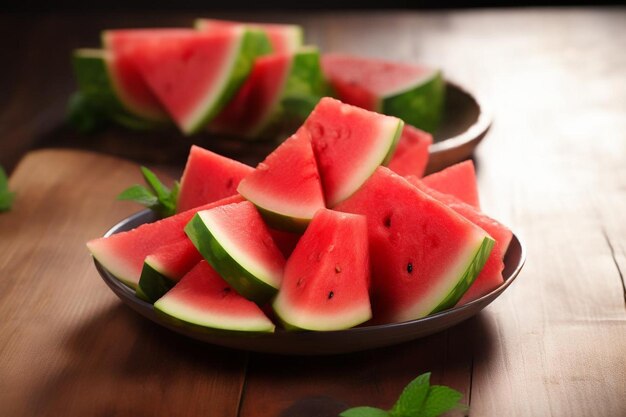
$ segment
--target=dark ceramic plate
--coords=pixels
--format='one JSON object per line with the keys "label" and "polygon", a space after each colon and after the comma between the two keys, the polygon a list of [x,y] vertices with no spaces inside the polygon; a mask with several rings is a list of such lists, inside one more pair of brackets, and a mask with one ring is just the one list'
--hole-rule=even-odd
{"label": "dark ceramic plate", "polygon": [[[102,265],[95,261],[96,267],[104,281],[123,302],[140,314],[160,325],[179,333],[209,343],[243,350],[281,354],[298,355],[317,355],[345,353],[382,347],[396,344],[429,335],[451,327],[471,317],[483,309],[503,292],[513,281],[519,273],[525,261],[525,249],[515,234],[505,257],[504,282],[501,286],[483,297],[461,307],[455,308],[424,318],[407,322],[381,325],[365,326],[339,331],[315,332],[287,332],[281,329],[272,334],[253,335],[234,333],[213,333],[182,324],[176,324],[157,314],[152,305],[137,298],[132,290],[113,277]],[[147,210],[126,218],[108,231],[105,236],[133,229],[138,226],[155,220],[153,213]]]}

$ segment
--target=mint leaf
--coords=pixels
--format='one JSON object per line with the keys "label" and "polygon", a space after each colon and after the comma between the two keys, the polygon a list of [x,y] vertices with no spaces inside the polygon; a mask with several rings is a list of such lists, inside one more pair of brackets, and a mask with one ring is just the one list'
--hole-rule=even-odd
{"label": "mint leaf", "polygon": [[456,408],[466,408],[463,404],[459,403],[462,397],[461,393],[446,386],[435,385],[430,387],[428,394],[418,417],[436,417],[446,412]]}
{"label": "mint leaf", "polygon": [[378,408],[368,407],[358,407],[352,408],[344,411],[338,416],[342,417],[388,417],[391,415],[386,411]]}
{"label": "mint leaf", "polygon": [[417,416],[423,405],[429,391],[431,373],[426,373],[417,377],[406,386],[392,409],[390,413],[393,417],[410,417]]}
{"label": "mint leaf", "polygon": [[176,205],[180,186],[178,182],[175,182],[171,189],[164,185],[153,172],[147,168],[142,166],[141,171],[144,178],[149,187],[147,188],[139,185],[135,185],[125,190],[117,196],[117,200],[128,200],[136,202],[154,211],[162,217],[167,217],[173,215],[176,210]]}
{"label": "mint leaf", "polygon": [[4,170],[0,165],[0,212],[10,211],[16,193],[10,191],[8,187],[8,179]]}

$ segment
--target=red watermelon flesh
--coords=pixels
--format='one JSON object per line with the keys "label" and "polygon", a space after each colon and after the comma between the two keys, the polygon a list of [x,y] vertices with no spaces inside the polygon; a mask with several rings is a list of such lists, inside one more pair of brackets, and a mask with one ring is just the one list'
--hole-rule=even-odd
{"label": "red watermelon flesh", "polygon": [[172,35],[143,38],[134,53],[134,62],[144,79],[178,125],[184,132],[188,133],[198,130],[208,108],[211,115],[220,98],[221,89],[229,79],[233,63],[238,53],[245,32],[237,29],[226,29],[207,33],[190,30]]}
{"label": "red watermelon flesh", "polygon": [[242,179],[253,171],[252,167],[194,145],[190,150],[189,156],[181,180],[181,184],[177,204],[177,211],[182,212],[201,205],[213,202],[237,193],[237,187]]}
{"label": "red watermelon flesh", "polygon": [[300,129],[277,148],[250,174],[241,181],[237,190],[240,194],[256,205],[272,227],[284,230],[303,230],[317,210],[324,207],[324,198],[319,174],[310,141],[310,136],[307,130]]}
{"label": "red watermelon flesh", "polygon": [[155,303],[155,309],[178,320],[195,325],[216,329],[227,330],[262,332],[274,332],[274,326],[257,305],[236,293],[211,267],[206,261],[200,261],[190,272],[185,275],[179,283]]}
{"label": "red watermelon flesh", "polygon": [[277,246],[286,259],[291,255],[297,244],[301,236],[300,234],[279,230],[269,228],[269,232]]}
{"label": "red watermelon flesh", "polygon": [[385,167],[380,167],[358,192],[337,207],[338,210],[365,215],[367,219],[372,272],[372,306],[376,322],[397,322],[416,319],[454,306],[473,281],[484,264],[493,245],[493,240],[481,229],[441,203],[425,194]]}
{"label": "red watermelon flesh", "polygon": [[487,232],[495,241],[494,247],[483,269],[474,282],[456,305],[462,305],[481,297],[498,287],[503,283],[502,271],[504,267],[503,261],[504,257],[512,238],[512,231],[497,221],[480,212],[475,208],[451,195],[441,193],[428,187],[421,181],[415,177],[410,176],[406,179],[416,187],[449,207]]}
{"label": "red watermelon flesh", "polygon": [[105,47],[110,53],[109,68],[116,91],[121,100],[133,113],[146,118],[156,120],[167,120],[167,114],[156,95],[152,91],[134,63],[135,50],[142,40],[157,36],[159,37],[191,32],[189,29],[124,29],[122,30],[108,30],[103,33],[103,42]]}
{"label": "red watermelon flesh", "polygon": [[166,277],[174,281],[178,281],[203,258],[190,240],[186,236],[182,240],[160,247],[156,251],[145,258],[146,263]]}
{"label": "red watermelon flesh", "polygon": [[480,206],[476,176],[474,165],[471,159],[463,162],[450,166],[438,172],[429,175],[423,178],[423,183],[427,186],[442,193],[452,195],[464,202],[480,210]]}
{"label": "red watermelon flesh", "polygon": [[352,195],[372,174],[379,165],[387,162],[392,155],[404,123],[398,118],[383,115],[345,104],[329,97],[324,97],[318,104],[302,126],[310,132],[313,148],[318,165],[327,206],[332,207]]}
{"label": "red watermelon flesh", "polygon": [[210,31],[222,28],[241,27],[245,26],[261,30],[267,34],[271,44],[273,53],[287,53],[295,51],[302,43],[302,32],[300,27],[296,25],[284,24],[247,23],[213,19],[200,19],[196,22],[196,26],[199,30]]}
{"label": "red watermelon flesh", "polygon": [[324,73],[336,91],[339,98],[345,102],[372,111],[380,111],[380,98],[398,93],[415,84],[417,78],[426,77],[432,74],[432,70],[427,68],[410,64],[405,64],[377,59],[339,54],[325,54],[322,58],[322,66]]}
{"label": "red watermelon flesh", "polygon": [[429,148],[433,140],[431,134],[409,125],[405,124],[395,152],[388,166],[393,171],[401,176],[414,175],[421,178],[423,175],[428,163],[429,153]]}
{"label": "red watermelon flesh", "polygon": [[235,96],[209,126],[211,130],[230,134],[247,136],[254,135],[265,120],[268,114],[273,110],[282,90],[291,67],[293,54],[274,54],[268,56],[260,57],[255,60],[251,74]]}
{"label": "red watermelon flesh", "polygon": [[366,218],[362,216],[337,212],[322,208],[316,214],[286,264],[284,277],[278,294],[273,304],[276,313],[288,328],[312,330],[339,330],[355,326],[370,319],[372,315],[368,292],[369,284],[369,262]]}
{"label": "red watermelon flesh", "polygon": [[108,237],[95,239],[88,242],[87,247],[95,258],[112,274],[122,282],[132,288],[136,289],[138,283],[145,258],[163,246],[181,241],[186,238],[184,227],[198,210],[205,210],[222,205],[242,201],[241,197],[237,195],[160,220],[156,222],[142,225],[130,231],[115,234]]}

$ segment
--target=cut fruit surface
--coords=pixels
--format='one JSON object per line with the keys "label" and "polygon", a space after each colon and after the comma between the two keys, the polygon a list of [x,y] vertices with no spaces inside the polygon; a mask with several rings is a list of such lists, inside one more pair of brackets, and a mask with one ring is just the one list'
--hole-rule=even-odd
{"label": "cut fruit surface", "polygon": [[302,46],[303,40],[303,32],[301,27],[297,25],[287,24],[274,24],[252,23],[239,22],[214,19],[198,19],[195,23],[196,28],[203,31],[208,31],[217,30],[221,28],[238,27],[247,27],[263,31],[268,37],[271,47],[271,53],[287,53],[292,52]]}
{"label": "cut fruit surface", "polygon": [[199,262],[203,258],[192,243],[186,236],[180,241],[176,242],[160,247],[153,253],[147,256],[145,259],[137,289],[137,295],[141,298],[149,302],[153,303],[167,292],[177,282]]}
{"label": "cut fruit surface", "polygon": [[372,316],[368,292],[369,282],[369,262],[367,228],[366,219],[362,216],[322,209],[318,211],[286,264],[284,279],[279,292],[273,303],[275,312],[288,329],[321,330],[325,331],[346,329],[368,321]]}
{"label": "cut fruit surface", "polygon": [[324,200],[322,188],[315,158],[311,146],[308,130],[300,129],[277,148],[250,174],[241,181],[237,190],[240,194],[257,206],[268,223],[273,227],[282,230],[303,231],[317,210],[324,207]]}
{"label": "cut fruit surface", "polygon": [[262,304],[276,293],[282,280],[285,259],[273,240],[268,228],[252,203],[245,201],[198,212],[186,226],[185,231],[201,254],[226,281],[240,294],[249,299]]}
{"label": "cut fruit surface", "polygon": [[145,258],[162,246],[181,241],[185,238],[184,227],[198,210],[208,209],[221,205],[241,201],[241,196],[237,195],[151,223],[142,225],[135,229],[125,232],[114,234],[108,237],[95,239],[87,242],[87,247],[97,261],[101,264],[114,276],[129,287],[136,289],[140,278]]}
{"label": "cut fruit surface", "polygon": [[431,132],[437,127],[442,112],[445,86],[440,72],[421,66],[378,59],[338,54],[325,54],[322,58],[322,68],[341,101],[370,110],[402,118],[406,123]]}
{"label": "cut fruit surface", "polygon": [[193,133],[200,130],[217,115],[238,90],[250,72],[254,58],[260,54],[259,48],[260,40],[264,35],[259,32],[240,28],[232,28],[208,33],[193,31],[173,35],[144,38],[134,51],[133,60],[146,82],[184,133]]}
{"label": "cut fruit surface", "polygon": [[423,178],[423,183],[427,186],[442,193],[452,195],[464,202],[480,210],[480,205],[479,198],[476,175],[474,165],[471,159],[448,167],[438,172],[429,175]]}
{"label": "cut fruit surface", "polygon": [[180,212],[236,194],[239,182],[254,170],[252,167],[194,145],[191,148],[181,180],[181,184],[177,204],[177,211]]}
{"label": "cut fruit surface", "polygon": [[432,135],[426,132],[409,125],[405,124],[396,149],[392,158],[388,165],[389,169],[402,176],[413,175],[421,179],[427,166],[429,157],[429,148],[433,141]]}
{"label": "cut fruit surface", "polygon": [[372,306],[376,322],[398,322],[420,318],[454,306],[474,281],[487,259],[494,243],[493,239],[484,231],[446,206],[420,191],[404,179],[384,167],[380,167],[358,192],[337,207],[338,210],[365,215],[367,219],[372,272]]}
{"label": "cut fruit surface", "polygon": [[201,261],[190,272],[186,274],[178,284],[154,304],[156,310],[180,321],[194,325],[218,330],[256,332],[273,332],[275,327],[257,305],[236,293],[213,269],[206,261]]}
{"label": "cut fruit surface", "polygon": [[487,232],[495,241],[494,247],[484,267],[474,282],[456,305],[462,305],[481,297],[486,294],[495,289],[503,283],[502,271],[504,267],[503,260],[512,238],[512,231],[502,224],[477,210],[477,209],[449,194],[444,194],[426,186],[424,183],[415,177],[410,176],[406,179],[416,187],[449,207]]}
{"label": "cut fruit surface", "polygon": [[351,195],[373,174],[377,167],[390,159],[403,128],[403,123],[400,119],[375,113],[342,103],[335,99],[324,97],[318,104],[305,122],[304,128],[309,131],[321,178],[327,206],[331,208]]}

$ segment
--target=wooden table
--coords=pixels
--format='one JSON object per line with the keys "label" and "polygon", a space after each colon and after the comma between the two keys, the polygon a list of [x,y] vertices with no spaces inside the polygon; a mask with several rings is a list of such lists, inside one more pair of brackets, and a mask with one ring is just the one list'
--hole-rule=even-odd
{"label": "wooden table", "polygon": [[[86,150],[28,150],[65,145],[68,133],[62,125],[65,102],[73,87],[68,58],[72,47],[97,44],[97,31],[107,27],[188,24],[192,16],[173,15],[0,17],[0,26],[12,36],[1,36],[0,119],[0,163],[12,171],[10,185],[19,195],[12,211],[0,217],[0,416],[334,416],[346,407],[360,405],[390,407],[404,385],[419,374],[431,370],[433,382],[449,385],[463,392],[472,416],[626,416],[626,317],[624,281],[626,259],[626,9],[612,9],[306,13],[252,16],[259,20],[293,21],[305,25],[308,39],[325,50],[346,51],[428,63],[443,67],[448,75],[482,93],[494,110],[495,125],[475,155],[484,210],[512,227],[528,245],[528,263],[515,284],[478,316],[445,332],[391,348],[335,357],[280,357],[233,351],[195,342],[151,324],[121,304],[99,278],[84,244],[138,207],[113,200],[121,189],[140,180],[136,164]],[[81,148],[101,150],[84,138]]]}

